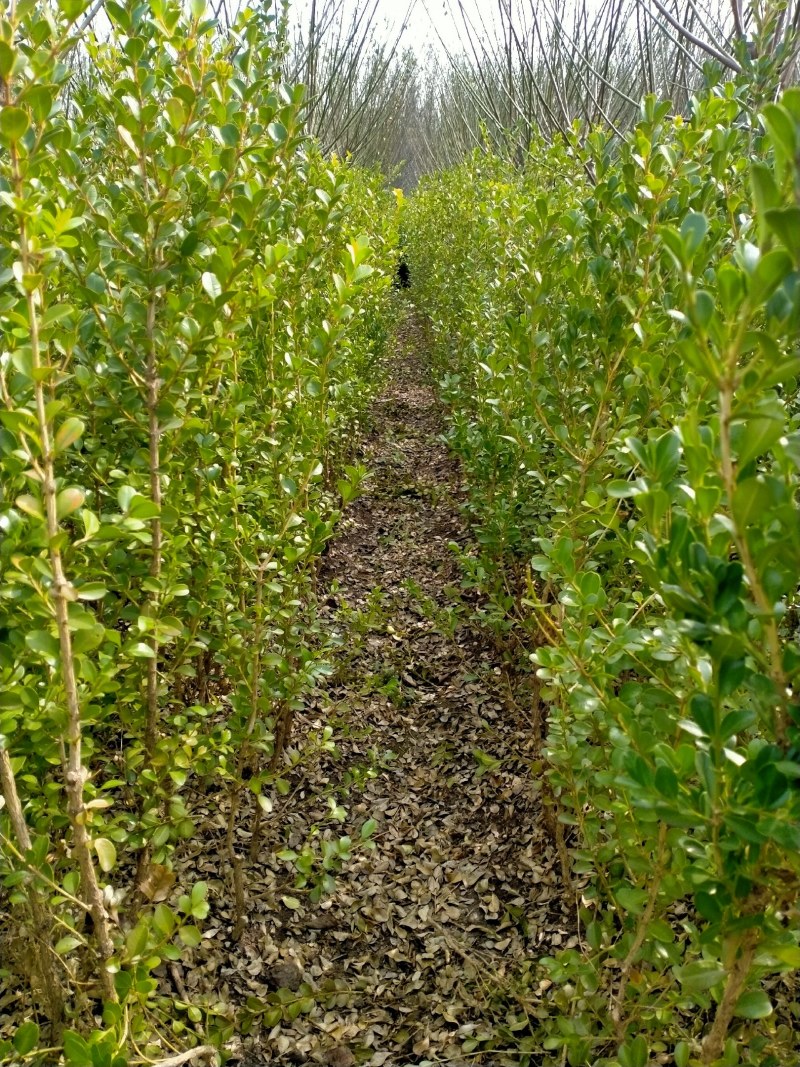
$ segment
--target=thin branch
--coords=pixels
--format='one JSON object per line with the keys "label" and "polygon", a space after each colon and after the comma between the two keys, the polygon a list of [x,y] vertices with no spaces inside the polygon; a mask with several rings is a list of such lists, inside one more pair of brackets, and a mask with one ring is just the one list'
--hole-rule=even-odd
{"label": "thin branch", "polygon": [[674,16],[669,11],[660,0],[651,0],[657,9],[677,32],[701,50],[714,58],[729,69],[740,74],[742,69],[738,62],[732,57],[723,52],[710,43],[702,39],[693,33]]}

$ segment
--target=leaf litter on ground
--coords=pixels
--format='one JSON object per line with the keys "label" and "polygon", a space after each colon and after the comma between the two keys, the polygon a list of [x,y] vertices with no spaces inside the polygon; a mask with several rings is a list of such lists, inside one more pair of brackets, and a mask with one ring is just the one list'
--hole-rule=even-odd
{"label": "leaf litter on ground", "polygon": [[[573,911],[561,888],[557,855],[545,828],[532,762],[537,758],[530,717],[512,695],[501,653],[470,617],[470,606],[460,595],[459,562],[451,547],[468,544],[457,465],[442,440],[443,417],[426,369],[423,332],[411,316],[399,329],[391,379],[374,412],[374,430],[365,443],[362,461],[371,472],[361,497],[348,508],[341,533],[328,549],[320,576],[322,612],[328,626],[341,636],[332,676],[298,717],[296,736],[336,723],[336,747],[312,764],[286,770],[290,793],[276,796],[259,856],[249,870],[247,928],[234,942],[224,863],[210,852],[194,858],[198,873],[211,887],[212,912],[201,944],[179,975],[187,996],[207,994],[233,1005],[248,1023],[237,1057],[247,1067],[270,1063],[325,1063],[334,1066],[461,1062],[467,1048],[470,1062],[519,1062],[514,1050],[481,1052],[483,1038],[492,1049],[491,1009],[498,999],[504,1016],[514,999],[514,974],[542,956],[578,944]],[[374,850],[354,850],[329,893],[313,904],[284,856],[315,835],[325,837],[340,799],[348,826],[374,821]],[[223,804],[205,812],[205,826],[222,836],[226,815]],[[331,786],[344,772],[351,789],[331,802]],[[540,982],[517,999],[544,995],[550,982]],[[240,845],[246,852],[249,830],[239,830]],[[282,828],[282,836],[270,838],[269,826]]]}

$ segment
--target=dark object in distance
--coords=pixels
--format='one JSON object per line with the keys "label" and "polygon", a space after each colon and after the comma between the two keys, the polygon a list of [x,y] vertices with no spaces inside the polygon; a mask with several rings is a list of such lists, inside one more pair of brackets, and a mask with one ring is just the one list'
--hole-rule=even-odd
{"label": "dark object in distance", "polygon": [[399,289],[405,289],[410,288],[411,284],[410,275],[410,270],[404,258],[401,258],[396,271],[394,281],[394,288]]}

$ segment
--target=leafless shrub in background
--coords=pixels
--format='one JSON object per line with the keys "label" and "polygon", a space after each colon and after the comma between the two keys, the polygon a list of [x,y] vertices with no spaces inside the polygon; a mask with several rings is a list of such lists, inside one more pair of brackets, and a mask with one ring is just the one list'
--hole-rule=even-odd
{"label": "leafless shrub in background", "polygon": [[585,0],[497,0],[490,18],[487,9],[467,7],[462,0],[448,0],[452,17],[459,26],[460,49],[446,48],[450,66],[435,89],[437,108],[433,126],[444,138],[425,138],[434,151],[428,165],[447,163],[456,147],[484,136],[497,148],[523,157],[539,132],[548,138],[558,133],[566,134],[577,120],[587,129],[600,124],[620,133],[637,119],[640,99],[649,92],[672,101],[675,112],[684,110],[693,94],[710,82],[737,78],[745,88],[742,104],[756,107],[797,78],[800,22],[800,0],[733,0],[725,7],[703,0],[600,0],[599,5]]}

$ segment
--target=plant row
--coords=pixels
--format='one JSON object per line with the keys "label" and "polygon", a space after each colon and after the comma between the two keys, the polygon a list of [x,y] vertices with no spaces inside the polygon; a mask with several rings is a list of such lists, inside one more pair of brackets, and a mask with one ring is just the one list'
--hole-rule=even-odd
{"label": "plant row", "polygon": [[[534,1063],[634,1067],[658,1063],[775,1065],[793,1061],[800,1005],[795,971],[800,965],[800,731],[797,591],[800,580],[800,443],[797,376],[800,371],[800,92],[792,90],[751,118],[731,84],[694,101],[687,117],[670,117],[669,105],[646,99],[637,127],[624,139],[603,131],[537,149],[521,172],[486,154],[425,182],[407,210],[409,257],[418,305],[429,321],[455,449],[462,459],[476,541],[465,573],[486,595],[484,613],[517,663],[533,672],[540,690],[542,801],[562,862],[564,886],[580,947],[540,961],[552,988],[547,1003],[531,997],[517,1052]],[[502,1033],[487,1031],[479,1051],[502,1047]]]}
{"label": "plant row", "polygon": [[186,1017],[161,997],[153,969],[192,950],[209,907],[205,883],[183,885],[177,862],[199,833],[191,797],[213,795],[225,826],[223,847],[238,928],[245,922],[247,858],[240,849],[243,826],[255,857],[273,793],[289,789],[283,775],[294,715],[325,669],[325,643],[313,611],[317,562],[363,472],[349,463],[374,388],[389,320],[388,275],[394,243],[394,205],[377,177],[321,156],[302,130],[302,90],[280,82],[283,44],[276,14],[247,11],[225,35],[200,3],[105,4],[110,28],[104,39],[81,39],[82,0],[59,0],[58,6],[21,0],[0,18],[0,786],[0,872],[12,911],[6,930],[10,969],[27,974],[29,1019],[0,1049],[2,1062],[35,1058],[40,1035],[52,1045],[44,1060],[104,1067],[198,1041],[200,1009]]}

